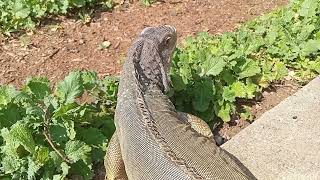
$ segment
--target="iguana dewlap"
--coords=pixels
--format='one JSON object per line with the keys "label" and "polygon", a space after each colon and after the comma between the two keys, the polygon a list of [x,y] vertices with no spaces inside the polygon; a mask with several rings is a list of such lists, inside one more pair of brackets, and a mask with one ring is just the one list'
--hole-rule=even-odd
{"label": "iguana dewlap", "polygon": [[169,90],[170,84],[169,72],[172,55],[176,44],[177,36],[175,28],[168,26],[162,26],[158,27],[151,27],[144,29],[131,48],[129,52],[121,74],[115,118],[116,131],[110,141],[105,161],[106,171],[106,177],[111,180],[116,179],[143,180],[178,180],[201,179],[237,180],[244,179],[255,179],[251,173],[232,156],[217,146],[214,141],[210,129],[203,120],[191,115],[185,113],[177,112],[165,92]]}

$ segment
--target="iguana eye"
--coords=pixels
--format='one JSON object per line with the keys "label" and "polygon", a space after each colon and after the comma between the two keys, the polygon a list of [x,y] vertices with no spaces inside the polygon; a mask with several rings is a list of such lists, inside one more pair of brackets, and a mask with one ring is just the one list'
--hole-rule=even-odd
{"label": "iguana eye", "polygon": [[165,42],[165,43],[167,46],[170,42],[172,38],[169,36],[170,37],[166,37]]}

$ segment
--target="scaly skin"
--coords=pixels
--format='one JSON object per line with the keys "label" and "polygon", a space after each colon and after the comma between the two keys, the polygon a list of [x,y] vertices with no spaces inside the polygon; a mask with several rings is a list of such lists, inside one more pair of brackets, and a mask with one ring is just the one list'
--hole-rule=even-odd
{"label": "scaly skin", "polygon": [[117,107],[115,117],[116,131],[109,145],[105,161],[107,177],[109,179],[152,180],[177,180],[200,179],[232,179],[236,180],[247,179],[255,179],[253,175],[240,163],[231,155],[216,146],[209,128],[203,120],[187,114],[177,112],[167,95],[164,92],[168,90],[170,82],[168,74],[170,65],[170,61],[176,42],[176,34],[175,29],[169,26],[162,26],[158,27],[145,29],[130,50],[129,54],[122,71],[119,87]]}

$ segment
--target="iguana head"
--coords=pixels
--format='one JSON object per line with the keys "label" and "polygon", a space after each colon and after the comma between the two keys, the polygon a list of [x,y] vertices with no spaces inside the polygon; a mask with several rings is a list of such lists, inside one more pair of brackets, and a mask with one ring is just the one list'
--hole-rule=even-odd
{"label": "iguana head", "polygon": [[174,51],[177,39],[177,33],[175,28],[166,24],[165,26],[152,27],[148,27],[144,29],[141,33],[134,46],[131,52],[135,63],[135,67],[141,82],[142,83],[147,86],[156,86],[160,88],[163,92],[167,92],[169,89],[171,84],[169,76],[169,72],[171,63],[172,56]]}

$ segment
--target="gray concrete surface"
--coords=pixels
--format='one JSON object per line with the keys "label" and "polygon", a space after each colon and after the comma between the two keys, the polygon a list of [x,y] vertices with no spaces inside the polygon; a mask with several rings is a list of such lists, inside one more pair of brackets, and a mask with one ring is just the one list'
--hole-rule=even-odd
{"label": "gray concrete surface", "polygon": [[292,96],[286,99],[278,105],[269,111],[265,113],[257,120],[248,127],[242,131],[229,141],[225,143],[222,147],[235,156],[260,180],[320,180],[320,76],[312,81]]}

